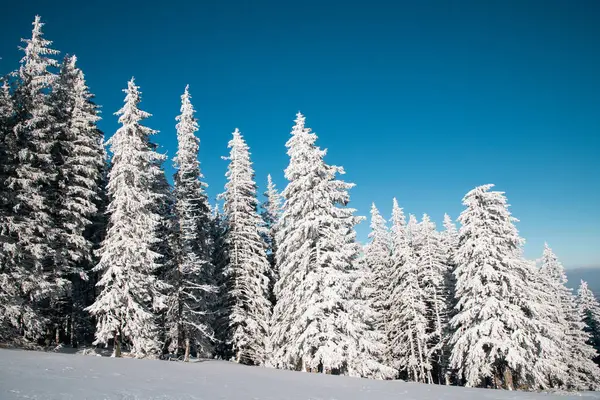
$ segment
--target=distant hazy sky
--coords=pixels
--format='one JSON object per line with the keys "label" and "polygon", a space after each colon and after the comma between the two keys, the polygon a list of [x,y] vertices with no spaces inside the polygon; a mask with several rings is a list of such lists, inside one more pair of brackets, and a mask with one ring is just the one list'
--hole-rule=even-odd
{"label": "distant hazy sky", "polygon": [[[22,54],[17,49],[20,37],[29,37],[34,14],[42,15],[46,37],[64,54],[76,54],[90,86],[104,112],[100,127],[109,135],[118,127],[114,112],[121,107],[127,80],[134,75],[143,92],[142,108],[155,115],[146,123],[161,132],[155,139],[171,157],[176,151],[175,121],[183,88],[189,83],[201,127],[201,162],[211,198],[223,190],[226,162],[220,159],[235,127],[239,127],[250,145],[261,192],[270,171],[280,189],[286,184],[282,173],[288,162],[284,147],[298,109],[319,137],[319,145],[330,150],[326,161],[346,167],[346,179],[358,185],[351,191],[352,205],[367,216],[372,200],[389,216],[394,195],[409,214],[429,213],[439,224],[445,211],[457,218],[463,195],[474,186],[491,182],[506,192],[522,235],[527,239],[526,256],[537,258],[546,239],[567,266],[600,265],[600,1],[386,1],[142,1],[15,1],[0,14],[0,73],[15,69]],[[357,228],[360,240],[366,240],[368,221]]]}

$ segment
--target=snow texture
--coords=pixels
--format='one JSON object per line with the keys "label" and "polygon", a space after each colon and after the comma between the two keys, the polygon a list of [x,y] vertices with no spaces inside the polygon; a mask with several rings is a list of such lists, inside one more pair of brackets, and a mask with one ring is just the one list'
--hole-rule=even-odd
{"label": "snow texture", "polygon": [[187,400],[334,400],[388,400],[476,399],[480,400],[511,399],[517,400],[556,399],[600,399],[600,394],[588,392],[558,396],[548,394],[416,384],[400,381],[380,381],[346,377],[277,370],[259,367],[252,367],[215,360],[190,363],[168,362],[153,360],[120,359],[74,355],[6,350],[0,350],[0,398],[4,400],[30,399],[45,400],[57,399],[64,400],[114,400],[170,400],[174,399]]}

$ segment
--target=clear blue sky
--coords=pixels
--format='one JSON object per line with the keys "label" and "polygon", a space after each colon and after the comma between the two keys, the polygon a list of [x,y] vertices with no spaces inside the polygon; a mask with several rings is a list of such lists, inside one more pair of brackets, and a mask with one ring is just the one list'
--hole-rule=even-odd
{"label": "clear blue sky", "polygon": [[[491,182],[507,193],[514,215],[522,221],[517,226],[527,241],[526,256],[539,257],[546,239],[568,267],[600,264],[600,5],[598,1],[365,1],[184,1],[138,2],[108,0],[101,2],[59,1],[26,1],[14,3],[0,14],[0,73],[17,68],[19,38],[30,36],[31,22],[37,12],[46,23],[45,34],[63,54],[76,54],[103,111],[102,129],[109,135],[118,127],[113,113],[121,107],[126,81],[134,75],[143,92],[142,108],[154,115],[147,124],[161,131],[156,140],[171,157],[176,151],[175,121],[183,88],[189,83],[201,126],[201,161],[212,198],[223,189],[226,162],[221,159],[233,129],[238,126],[249,142],[262,192],[269,171],[280,188],[284,186],[283,170],[288,163],[284,148],[296,111],[301,110],[319,137],[320,146],[330,149],[326,161],[346,167],[346,179],[358,185],[352,192],[352,205],[367,216],[372,200],[388,216],[394,195],[409,214],[428,213],[440,224],[444,211],[456,217],[462,209],[461,197],[474,186]],[[360,240],[366,239],[368,222],[358,227]]]}

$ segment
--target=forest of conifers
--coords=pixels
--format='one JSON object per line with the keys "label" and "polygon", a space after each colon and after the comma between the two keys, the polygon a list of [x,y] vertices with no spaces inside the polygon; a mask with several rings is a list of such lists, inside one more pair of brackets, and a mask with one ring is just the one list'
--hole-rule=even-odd
{"label": "forest of conifers", "polygon": [[340,180],[342,167],[329,165],[303,115],[298,112],[286,145],[289,163],[285,170],[286,186],[280,194],[269,176],[263,202],[259,200],[249,148],[239,130],[235,130],[229,143],[227,183],[217,202],[210,205],[200,167],[198,126],[189,87],[182,92],[180,114],[174,124],[178,141],[174,179],[168,180],[163,167],[167,160],[151,139],[155,131],[143,123],[150,114],[140,109],[141,93],[133,78],[126,85],[123,107],[117,111],[119,130],[104,133],[98,128],[99,110],[74,55],[61,59],[43,35],[41,19],[36,16],[31,38],[23,40],[23,57],[16,70],[2,77],[0,95],[0,342],[18,346],[107,346],[115,356],[162,358],[166,353],[188,361],[190,356],[220,358],[253,365],[381,379],[407,379],[415,382],[503,388],[589,390],[599,386],[600,304],[583,281],[576,294],[566,287],[565,269],[547,244],[536,263],[523,257],[523,245],[503,192],[493,191],[493,185],[478,186],[465,195],[458,228],[447,214],[439,231],[428,215],[407,217],[395,198],[389,224],[372,204],[368,244],[363,246],[356,239],[355,226],[361,219],[349,205],[351,184]]}

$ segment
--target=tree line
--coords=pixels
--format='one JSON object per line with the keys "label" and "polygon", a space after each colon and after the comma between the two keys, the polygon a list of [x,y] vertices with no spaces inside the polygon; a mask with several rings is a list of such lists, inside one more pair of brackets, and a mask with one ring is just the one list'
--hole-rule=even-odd
{"label": "tree line", "polygon": [[67,56],[59,63],[49,41],[43,38],[41,17],[35,17],[31,39],[25,39],[19,68],[2,79],[0,105],[0,339],[6,343],[111,347],[114,356],[157,357],[170,353],[187,361],[190,356],[220,358],[253,365],[381,379],[407,379],[415,382],[503,388],[588,390],[599,388],[600,304],[583,281],[576,295],[567,287],[564,268],[547,244],[538,265],[522,256],[523,239],[519,236],[504,193],[493,190],[493,185],[482,185],[465,194],[459,229],[447,214],[440,231],[428,215],[407,217],[395,198],[389,225],[373,203],[368,244],[362,246],[356,239],[355,226],[362,220],[349,205],[351,184],[340,179],[345,169],[328,164],[304,116],[298,112],[286,147],[290,162],[285,170],[287,185],[280,194],[269,176],[263,204],[259,203],[250,149],[237,128],[230,139],[226,186],[214,206],[209,203],[199,161],[199,127],[188,86],[181,97],[181,109],[175,125],[178,143],[172,186],[162,168],[167,160],[151,139],[155,131],[143,124],[150,114],[140,109],[141,93],[133,78],[127,83],[123,107],[116,113],[120,127],[106,142],[98,126],[99,111],[75,56]]}

